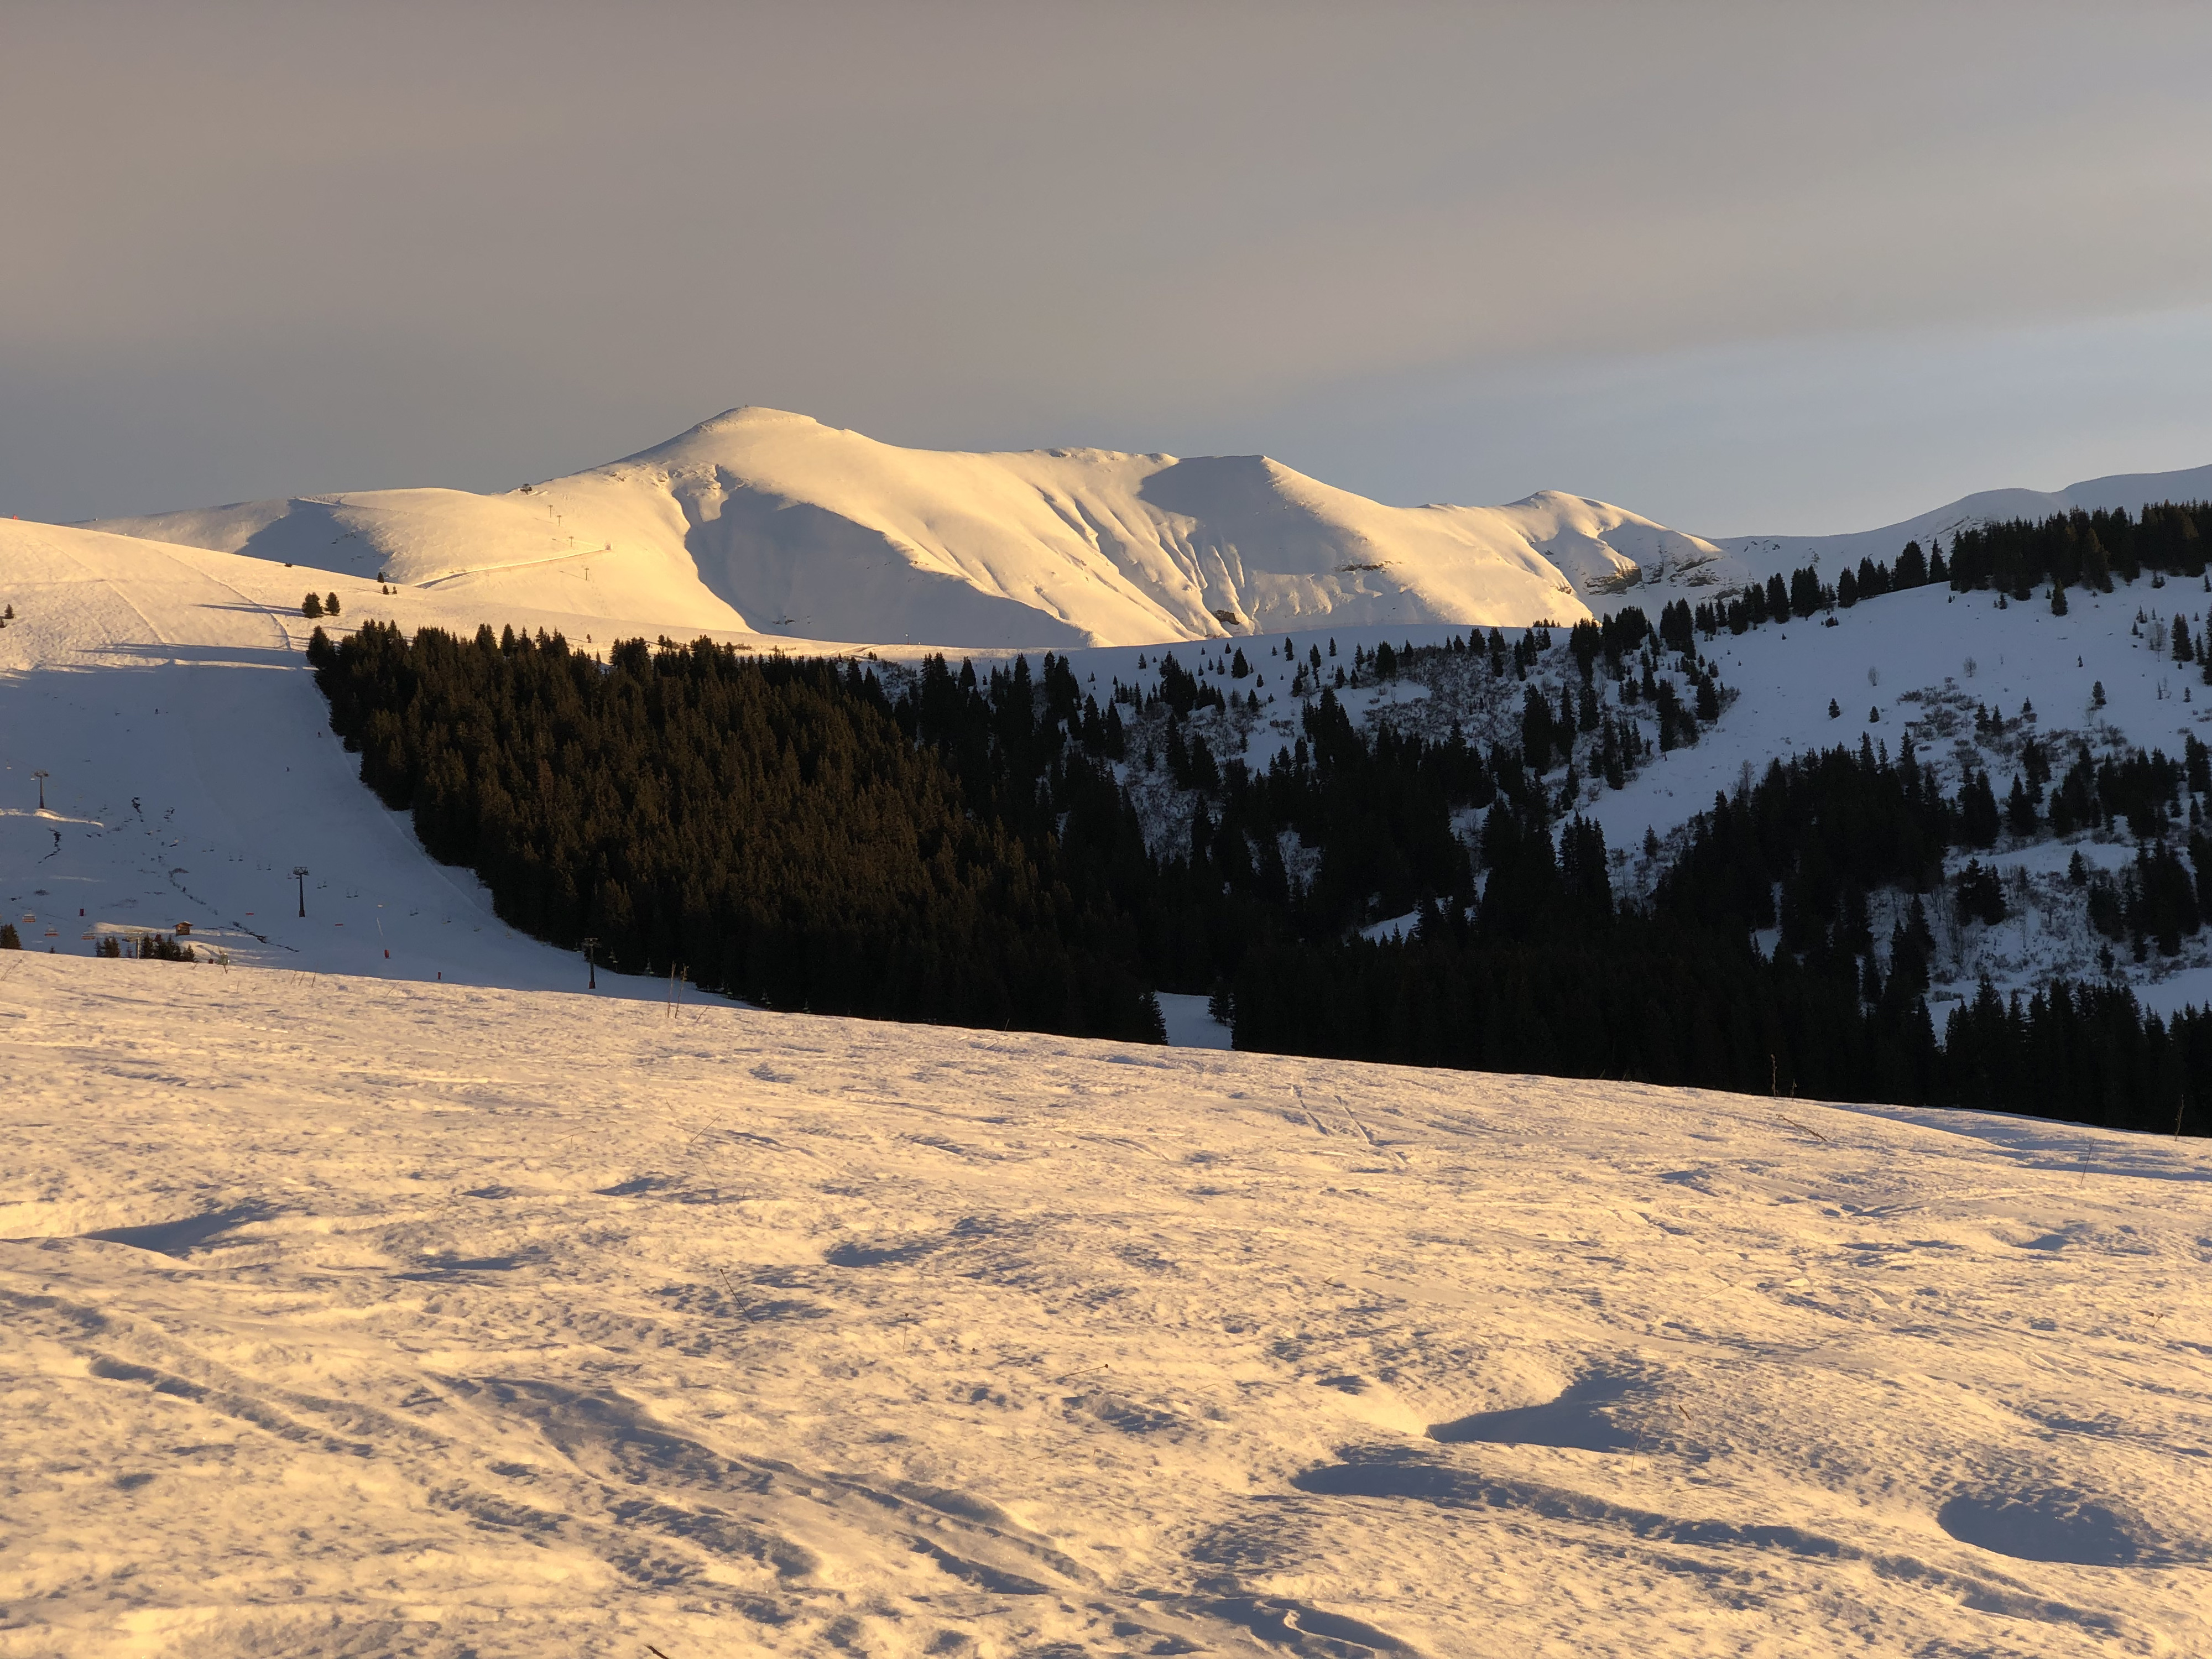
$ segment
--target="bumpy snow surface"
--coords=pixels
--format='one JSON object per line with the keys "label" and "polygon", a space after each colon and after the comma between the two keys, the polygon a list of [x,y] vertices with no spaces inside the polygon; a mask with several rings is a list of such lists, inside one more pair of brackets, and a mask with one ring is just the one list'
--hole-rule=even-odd
{"label": "bumpy snow surface", "polygon": [[12,1655],[700,1654],[2068,1654],[2205,1652],[2212,1644],[2211,1152],[2185,1144],[2002,1119],[1224,1054],[514,992],[26,953],[0,961],[0,1652]]}

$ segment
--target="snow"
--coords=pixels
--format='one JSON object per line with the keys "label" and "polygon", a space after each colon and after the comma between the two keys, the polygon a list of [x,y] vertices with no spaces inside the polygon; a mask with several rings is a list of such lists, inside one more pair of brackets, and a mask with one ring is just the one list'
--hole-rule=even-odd
{"label": "snow", "polygon": [[[1385,508],[1255,457],[908,452],[775,411],[739,410],[629,460],[503,496],[414,489],[261,503],[92,530],[1,522],[0,897],[30,949],[0,957],[0,1654],[1075,1653],[2076,1654],[2207,1650],[2212,1148],[2012,1120],[1234,1054],[1201,996],[1162,996],[1171,1049],[768,1015],[605,973],[505,929],[468,873],[441,866],[362,789],[303,665],[302,593],[338,592],[340,623],[559,629],[580,644],[664,633],[880,658],[1062,647],[1088,690],[1157,684],[1161,644],[1258,710],[1193,720],[1219,757],[1260,765],[1295,732],[1292,649],[1432,644],[1472,623],[1586,615],[1562,570],[1598,605],[1690,596],[1755,553],[1553,492],[1499,508]],[[2006,790],[2019,735],[1976,738],[1972,705],[2035,720],[2062,772],[2074,742],[2179,748],[2212,711],[2147,620],[2212,612],[2212,592],[2144,583],[2049,611],[1930,588],[1705,645],[1735,696],[1701,740],[1583,799],[1617,853],[1668,835],[1772,755],[1912,734],[1950,787],[1971,762]],[[2033,901],[2018,927],[1938,927],[1938,989],[2086,969],[2063,873],[2072,854],[2113,869],[2129,847],[2086,836],[1987,855]],[[1478,712],[1426,671],[1341,694],[1355,717],[1493,735],[1518,716],[1517,680]],[[2212,937],[2172,963],[2119,963],[2154,1007],[2212,999]],[[228,965],[92,961],[93,939],[178,924]],[[1179,834],[1178,805],[1155,778],[1132,780],[1152,830]],[[2094,505],[2212,488],[2118,479]],[[1565,632],[1533,678],[1557,702]],[[1255,674],[1226,678],[1231,631]]]}
{"label": "snow", "polygon": [[1512,518],[1538,550],[1571,579],[1592,611],[1607,614],[1631,604],[1642,606],[1656,619],[1658,608],[1674,598],[1705,599],[1710,592],[1740,586],[1753,576],[1753,568],[1715,543],[1675,531],[1608,503],[1555,491],[1542,491],[1498,511]]}
{"label": "snow", "polygon": [[[1873,740],[1896,754],[1907,735],[1954,793],[1967,761],[1989,772],[2001,802],[2011,785],[2021,736],[2038,734],[2061,776],[2085,740],[2100,757],[2118,748],[2160,749],[2179,762],[2188,734],[2205,738],[2212,697],[2195,664],[2179,664],[2152,647],[2153,628],[2136,617],[2188,616],[2193,634],[2212,605],[2202,583],[2179,579],[2155,588],[2147,578],[2106,596],[2074,590],[2066,617],[2053,617],[2042,597],[1996,609],[1996,594],[1924,587],[1834,611],[1836,627],[1805,619],[1699,644],[1737,696],[1696,746],[1658,756],[1620,792],[1598,791],[1584,805],[1615,849],[1639,847],[1648,829],[1664,838],[1771,758]],[[2025,868],[2038,878],[2026,915],[1990,929],[1951,925],[1948,903],[1929,901],[1938,934],[1938,994],[1968,992],[1984,972],[2002,989],[2034,986],[2057,974],[2101,979],[2097,948],[2063,874],[2076,850],[2091,866],[2115,869],[2134,855],[2123,830],[2015,843],[2008,836],[1981,860],[2002,872]],[[2212,1003],[2212,935],[2199,934],[2178,959],[2116,965],[2148,1005],[2168,1012],[2187,1002]],[[2013,734],[2002,743],[1976,738],[1971,714],[1978,703],[2013,721]],[[1893,917],[1877,905],[1876,932],[1885,939]],[[2100,684],[2107,702],[2092,706]],[[2017,719],[2029,702],[2035,718]]]}
{"label": "snow", "polygon": [[1234,1046],[1231,1029],[1212,1018],[1208,996],[1194,994],[1157,993],[1169,1043],[1172,1047],[1229,1050]]}
{"label": "snow", "polygon": [[2006,1119],[1205,1053],[410,982],[27,955],[1,963],[3,1439],[0,1654],[105,1654],[1047,1653],[2073,1654],[2203,1651],[2209,1644],[2212,1148]]}
{"label": "snow", "polygon": [[1411,911],[1368,924],[1358,930],[1361,937],[1371,941],[1407,939],[1413,938],[1417,930],[1419,912]]}
{"label": "snow", "polygon": [[112,532],[453,590],[489,607],[519,605],[607,617],[653,616],[683,627],[914,646],[934,641],[972,648],[1133,645],[1290,629],[1453,623],[1512,627],[1705,597],[1811,562],[1829,574],[1976,522],[2212,496],[2212,468],[2092,479],[2060,491],[1986,490],[1881,529],[1832,536],[1696,537],[1596,499],[1545,489],[1504,507],[1389,507],[1310,478],[1264,456],[1182,458],[1077,448],[982,453],[903,449],[788,411],[744,406],[625,459],[496,495],[427,488],[347,492],[97,521]]}
{"label": "snow", "polygon": [[[244,964],[526,988],[574,988],[583,964],[504,928],[473,877],[428,859],[404,816],[386,813],[362,787],[304,667],[300,594],[340,592],[340,632],[368,615],[471,633],[478,622],[560,629],[575,641],[696,630],[665,613],[617,617],[562,608],[589,586],[551,566],[508,575],[510,603],[463,582],[381,589],[359,575],[83,530],[0,520],[0,594],[20,615],[0,632],[0,903],[32,946],[88,954],[94,934],[166,930],[188,920],[201,946]],[[2194,667],[2173,664],[2135,618],[2187,614],[2197,633],[2212,606],[2200,583],[2142,581],[2105,597],[2075,592],[2069,617],[2054,618],[2040,599],[1996,608],[1995,596],[1924,588],[1837,611],[1834,628],[1804,620],[1702,644],[1735,695],[1696,747],[1653,756],[1619,793],[1585,779],[1581,802],[1619,854],[1668,836],[1771,757],[1869,738],[1896,749],[1907,732],[1954,790],[1965,739],[2002,797],[2014,769],[2005,744],[1972,748],[1972,706],[1983,701],[2009,718],[2032,699],[2039,732],[2063,774],[2075,741],[2180,750],[2212,714]],[[2060,843],[2002,844],[1984,862],[2031,872],[2004,925],[1957,927],[1937,902],[1936,997],[1968,994],[1984,973],[2003,989],[2101,975],[2100,946],[2063,872],[2073,851],[2112,869],[2132,850],[2109,831]],[[1264,706],[1193,720],[1218,757],[1262,767],[1298,732],[1285,638],[1299,662],[1318,647],[1331,671],[1380,644],[1432,646],[1463,629],[1427,623],[1327,626],[1239,640],[1255,674],[1229,678],[1230,641],[1177,641],[1164,648],[1240,700],[1255,690]],[[1355,720],[1415,725],[1438,737],[1456,720],[1474,743],[1516,742],[1522,685],[1510,678],[1492,687],[1471,658],[1452,657],[1489,699],[1479,708],[1426,670],[1339,693]],[[2114,964],[2153,1008],[2212,1002],[2212,930],[2187,942],[2180,957]],[[1156,688],[1163,646],[1072,649],[1069,665],[1103,707],[1114,684]],[[1156,845],[1187,836],[1189,803],[1164,776],[1122,767]],[[1532,680],[1555,703],[1569,666],[1558,634]],[[719,630],[719,637],[797,650],[853,651],[853,646]],[[890,674],[931,648],[963,648],[885,644],[873,653]],[[666,989],[601,975],[603,992],[651,998]],[[1173,1042],[1218,1042],[1217,1030],[1170,1021]],[[44,769],[51,817],[40,817],[32,771]],[[1886,939],[1893,900],[1876,895],[1874,923]],[[1615,885],[1634,891],[1646,872],[1631,860]],[[291,869],[310,870],[303,920]]]}
{"label": "snow", "polygon": [[[30,948],[88,955],[94,933],[165,931],[190,921],[197,945],[243,964],[538,988],[581,986],[586,974],[577,958],[513,934],[492,915],[488,894],[467,872],[437,865],[421,850],[405,816],[386,813],[358,781],[357,759],[341,750],[301,653],[311,624],[298,611],[307,589],[341,593],[343,628],[367,614],[473,632],[480,616],[471,597],[407,588],[391,597],[356,577],[90,532],[0,522],[0,597],[18,613],[0,632],[0,902]],[[501,606],[495,622],[564,629],[579,643],[605,623],[592,616]],[[293,868],[307,867],[303,920]],[[38,811],[37,769],[46,769],[45,814]],[[602,975],[601,988],[653,988]]]}
{"label": "snow", "polygon": [[1863,557],[1889,563],[1908,541],[1917,540],[1925,550],[1938,537],[1946,549],[1960,528],[2014,520],[2039,520],[2074,511],[2124,510],[2133,515],[2148,504],[2212,500],[2212,465],[2166,472],[2113,475],[2085,481],[2051,492],[2014,488],[1978,492],[1905,520],[1873,530],[1820,536],[1747,536],[1716,538],[1716,544],[1747,571],[1763,577],[1815,563],[1830,583],[1847,567],[1855,569]]}
{"label": "snow", "polygon": [[902,645],[1047,647],[1187,640],[1297,625],[1574,620],[1589,613],[1531,534],[1583,544],[1599,525],[1659,529],[1601,503],[1523,503],[1511,508],[1388,507],[1257,456],[1184,459],[1079,449],[982,454],[903,449],[782,410],[736,409],[627,459],[493,497],[430,489],[362,492],[102,521],[101,530],[449,590],[489,606],[515,604],[596,614],[679,617],[683,625]]}

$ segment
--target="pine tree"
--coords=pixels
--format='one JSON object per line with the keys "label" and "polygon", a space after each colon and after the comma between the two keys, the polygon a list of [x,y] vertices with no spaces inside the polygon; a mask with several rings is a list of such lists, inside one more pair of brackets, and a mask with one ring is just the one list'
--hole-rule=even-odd
{"label": "pine tree", "polygon": [[310,591],[304,598],[301,608],[302,616],[310,619],[319,618],[325,613],[322,598]]}
{"label": "pine tree", "polygon": [[1957,804],[1961,839],[1968,845],[1978,848],[1992,848],[1997,838],[2001,820],[1992,787],[1985,770],[1972,773],[1961,784]]}

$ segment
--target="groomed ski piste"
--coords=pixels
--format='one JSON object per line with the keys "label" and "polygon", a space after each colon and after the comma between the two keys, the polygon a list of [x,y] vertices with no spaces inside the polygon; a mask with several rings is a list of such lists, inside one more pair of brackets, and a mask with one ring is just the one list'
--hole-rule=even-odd
{"label": "groomed ski piste", "polygon": [[[775,1016],[603,971],[506,929],[469,873],[438,866],[362,787],[304,666],[304,592],[341,595],[336,623],[559,629],[574,641],[699,634],[688,612],[584,609],[568,573],[414,588],[314,566],[9,520],[1,529],[0,894],[27,949],[0,958],[0,1064],[5,1065],[0,1654],[710,1653],[2185,1653],[2212,1646],[2208,1155],[2200,1146],[2009,1120]],[[1978,702],[2013,720],[2030,699],[2044,740],[2181,749],[2208,688],[2157,647],[2158,622],[2212,611],[2196,584],[2143,582],[2048,609],[1929,588],[1702,644],[1735,696],[1699,739],[1585,799],[1623,864],[1774,755],[1923,730],[1922,754],[1953,782]],[[2020,983],[2087,956],[2053,896],[2046,913],[1943,939],[1939,978]],[[1245,648],[1263,708],[1207,738],[1262,766],[1297,720],[1273,634],[1168,644],[1187,667]],[[2116,868],[2132,847],[2087,835],[1995,850],[2053,887],[2071,854]],[[1292,631],[1295,653],[1435,643],[1454,629],[1389,624]],[[2212,963],[2118,964],[2154,1006],[2212,1000]],[[173,930],[223,964],[89,960],[100,939]],[[1154,684],[1160,646],[1071,649],[1085,684]],[[1415,720],[1428,693],[1413,676],[1340,693],[1359,719]],[[717,638],[913,663],[905,642],[802,641],[720,629]],[[1194,998],[1163,1000],[1177,1042],[1218,1048],[1226,1037]]]}

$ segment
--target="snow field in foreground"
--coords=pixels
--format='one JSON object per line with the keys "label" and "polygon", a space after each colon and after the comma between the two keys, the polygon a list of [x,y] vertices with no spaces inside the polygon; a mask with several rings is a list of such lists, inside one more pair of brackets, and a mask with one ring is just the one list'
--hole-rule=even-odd
{"label": "snow field in foreground", "polygon": [[2013,1120],[1136,1047],[482,988],[30,954],[0,959],[1,1294],[0,1654],[2073,1654],[2206,1650],[2212,1472],[2208,1467],[2212,1147]]}

